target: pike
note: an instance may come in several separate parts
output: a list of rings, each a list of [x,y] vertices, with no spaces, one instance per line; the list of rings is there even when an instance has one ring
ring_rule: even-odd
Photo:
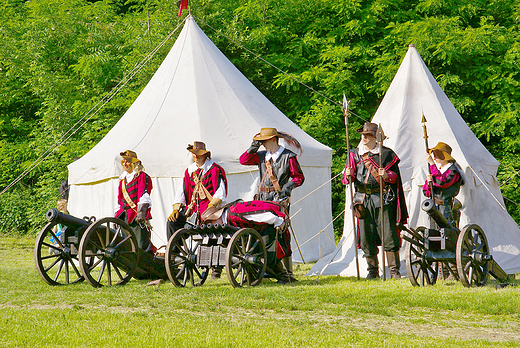
[[[360,280],[359,262],[357,248],[358,244],[359,244],[355,218],[354,213],[354,209],[353,188],[352,181],[349,177],[349,186],[351,202],[352,222],[354,236],[354,240],[355,246],[354,245],[356,263],[357,279]],[[351,164],[350,159],[350,148],[348,127],[349,113],[349,104],[351,103],[346,100],[345,93],[343,93],[343,114],[345,122],[346,137],[347,155],[347,165],[350,169]]]
[[[425,143],[426,153],[429,154],[429,150],[428,137],[426,123],[427,121],[423,112],[421,122],[423,125],[423,130]],[[430,181],[429,183],[431,195],[432,201],[433,199],[433,181]],[[428,171],[431,176],[431,171],[429,163],[428,165]]]
[[[384,207],[383,188],[384,182],[382,177],[380,174],[379,178],[380,196],[380,206],[379,217],[381,240],[381,245],[383,253],[382,254],[382,270],[383,268],[382,277],[383,282],[386,280],[385,259],[385,241],[384,243],[385,238],[383,218]],[[379,170],[383,169],[382,160],[382,144],[385,137],[380,123],[377,130],[376,137],[378,143],[379,151]]]

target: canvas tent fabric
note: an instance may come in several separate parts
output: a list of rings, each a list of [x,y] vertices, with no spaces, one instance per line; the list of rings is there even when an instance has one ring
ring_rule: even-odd
[[[498,162],[477,139],[438,84],[413,45],[410,46],[398,70],[372,121],[381,125],[387,138],[383,144],[393,149],[401,160],[400,167],[409,215],[408,225],[413,228],[420,226],[431,227],[428,215],[419,208],[423,200],[422,186],[426,178],[428,169],[425,158],[425,139],[421,121],[423,113],[427,121],[428,139],[430,148],[435,146],[439,141],[449,144],[453,150],[452,155],[457,161],[465,175],[466,182],[458,196],[463,205],[460,228],[470,223],[479,225],[486,235],[492,256],[507,273],[520,272],[520,228],[503,208],[505,207],[496,177]],[[357,276],[355,257],[357,251],[353,244],[354,239],[351,212],[347,203],[343,235],[335,251],[315,264],[308,275],[332,275]],[[360,273],[362,277],[366,276],[366,261],[359,253]],[[401,272],[406,272],[406,266],[402,262]],[[346,203],[350,201],[350,195],[347,189]]]
[[[257,167],[239,165],[239,157],[250,145],[253,137],[263,127],[275,127],[292,135],[301,142],[303,152],[299,160],[306,179],[303,185],[293,191],[291,212],[294,216],[293,227],[305,261],[315,261],[335,248],[332,227],[325,228],[332,219],[330,183],[316,189],[330,180],[330,170],[332,163],[332,150],[314,139],[293,123],[250,83],[247,79],[216,47],[190,16],[169,53],[145,88],[124,115],[99,143],[80,159],[68,165],[70,189],[69,210],[75,216],[113,217],[119,176],[122,172],[119,153],[128,149],[136,151],[153,183],[152,198],[152,223],[154,230],[152,240],[157,247],[166,244],[166,220],[171,211],[175,192],[181,185],[185,169],[192,163],[191,155],[185,148],[196,140],[205,142],[212,155],[212,159],[226,170],[229,184],[228,201],[237,199],[252,200],[258,179]],[[293,239],[294,261],[302,261]]]

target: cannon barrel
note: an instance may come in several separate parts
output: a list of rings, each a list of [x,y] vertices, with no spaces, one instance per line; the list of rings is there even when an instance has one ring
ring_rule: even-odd
[[[75,227],[81,227],[90,225],[90,222],[82,219],[77,218],[71,215],[65,214],[53,208],[48,210],[46,214],[46,219],[50,222],[54,222],[59,223],[66,226]]]
[[[423,201],[421,205],[421,209],[427,213],[437,224],[440,228],[449,228],[454,229],[454,228],[448,221],[439,211],[435,206],[434,202],[432,199],[428,199],[424,201]]]

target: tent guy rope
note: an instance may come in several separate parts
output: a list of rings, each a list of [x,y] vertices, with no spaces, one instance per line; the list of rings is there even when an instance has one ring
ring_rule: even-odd
[[[43,153],[27,168],[14,180],[1,191],[0,195],[3,194],[20,181],[33,170],[43,161],[50,156],[51,153],[64,143],[76,133],[106,105],[110,100],[116,96],[119,92],[155,55],[159,50],[173,35],[182,25],[186,19],[185,19],[157,46],[129,73],[109,92],[100,100],[82,117],[50,147]]]

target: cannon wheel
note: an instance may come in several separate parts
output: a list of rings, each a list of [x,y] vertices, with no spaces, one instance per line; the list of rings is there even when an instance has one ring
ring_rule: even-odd
[[[199,252],[200,241],[196,241],[191,238],[192,234],[188,229],[179,229],[171,236],[166,247],[165,258],[165,266],[168,277],[173,284],[178,287],[185,287],[188,283],[192,286],[200,286],[206,281],[209,271],[209,267],[198,267],[197,262],[197,256]]]
[[[425,250],[419,246],[408,242],[405,246],[405,258],[407,271],[410,281],[413,286],[420,286],[433,285],[437,282],[438,267],[438,263],[424,259],[424,254]],[[416,231],[423,237],[424,234],[425,227],[418,227]]]
[[[36,267],[41,277],[50,285],[61,285],[82,282],[84,278],[79,268],[76,245],[70,244],[66,244],[57,237],[53,229],[57,224],[54,222],[49,222],[40,232],[36,240],[34,254]]]
[[[489,268],[488,263],[485,257],[489,255],[489,248],[486,236],[481,228],[475,224],[471,224],[466,226],[465,226],[459,235],[456,248],[456,261],[459,278],[463,285],[467,287],[478,286],[482,286],[487,282]]]
[[[116,218],[109,217],[101,219],[90,225],[83,235],[79,247],[79,259],[82,272],[88,283],[95,287],[118,285],[122,285],[128,282],[132,277],[137,269],[138,261],[138,254],[137,241],[135,235],[128,225],[123,220]]]
[[[264,241],[260,235],[256,230],[248,228],[243,228],[236,232],[232,237],[228,245],[226,252],[226,271],[228,279],[233,287],[241,287],[246,284],[249,286],[255,286],[261,283],[266,270],[267,253]]]

